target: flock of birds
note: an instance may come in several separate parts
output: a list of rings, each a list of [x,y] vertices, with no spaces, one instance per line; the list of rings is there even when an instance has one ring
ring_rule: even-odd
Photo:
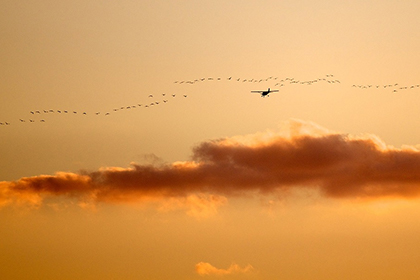
[[[108,116],[116,112],[123,110],[127,110],[139,108],[149,108],[163,104],[168,103],[170,98],[174,98],[180,96],[186,98],[189,96],[186,94],[179,95],[175,94],[168,95],[162,92],[162,97],[161,101],[157,101],[144,103],[138,103],[133,105],[116,107],[111,110],[108,110],[104,112],[98,111],[91,113],[85,111],[65,110],[55,110],[51,109],[45,110],[33,110],[29,112],[30,116],[29,118],[21,118],[16,121],[16,123],[34,123],[38,122],[45,123],[46,121],[45,116],[53,114],[66,115],[85,115],[104,116]],[[0,121],[0,126],[9,126],[13,122],[7,121]],[[148,98],[156,98],[157,96],[150,94]]]
[[[208,81],[230,81],[246,83],[257,83],[275,81],[274,87],[282,87],[288,84],[309,85],[313,85],[319,82],[324,82],[330,84],[341,84],[341,81],[335,78],[333,74],[328,74],[320,78],[317,78],[309,80],[297,80],[294,78],[285,77],[287,78],[281,78],[272,76],[262,79],[254,79],[256,78],[249,79],[229,77],[227,78],[212,78],[212,77],[189,80],[175,81],[174,84],[188,84],[192,85],[198,83]],[[418,88],[420,87],[420,84],[416,84],[408,86],[402,86],[397,83],[391,84],[385,84],[381,85],[367,84],[363,85],[357,84],[353,84],[352,87],[358,89],[391,89],[393,93],[402,90],[406,90]]]
[[[239,83],[269,83],[275,87],[283,87],[287,85],[313,85],[318,83],[337,84],[341,84],[341,81],[335,78],[335,76],[331,74],[327,74],[322,77],[308,80],[300,80],[288,77],[282,78],[271,76],[263,79],[249,78],[237,78],[231,77],[223,78],[219,77],[215,78],[211,77],[194,79],[195,80],[185,80],[175,81],[174,83],[179,85],[184,84],[191,85],[208,81],[227,81]],[[13,123],[25,123],[46,122],[44,115],[49,114],[78,115],[85,115],[108,116],[113,113],[123,110],[128,110],[142,107],[147,108],[167,103],[170,98],[174,98],[177,96],[187,97],[186,94],[179,95],[175,94],[168,94],[163,93],[161,101],[156,101],[145,104],[140,103],[133,105],[117,107],[104,112],[97,111],[92,113],[84,112],[80,112],[73,110],[34,110],[30,111],[30,117],[26,118],[21,118]],[[400,91],[416,89],[420,87],[420,84],[415,84],[408,86],[402,86],[397,83],[379,85],[377,84],[353,84],[351,88],[364,90],[369,89],[388,89],[395,93]],[[0,121],[0,126],[8,126],[12,124],[12,121]],[[148,98],[155,98],[155,96],[151,94]]]
[[[398,82],[394,84],[378,85],[367,84],[369,85],[359,85],[353,84],[352,87],[360,89],[392,89],[393,92],[395,92],[413,89],[418,88],[420,87],[420,84],[413,85],[409,86],[399,86]]]
[[[328,74],[323,77],[310,80],[295,80],[295,78],[288,78],[290,77],[282,78],[272,76],[262,79],[257,79],[253,78],[249,79],[229,77],[224,79],[220,78],[221,77],[215,78],[210,77],[206,78],[201,78],[192,80],[188,80],[176,81],[173,83],[178,84],[193,84],[202,82],[207,81],[221,81],[223,80],[246,83],[258,83],[275,81],[274,86],[283,86],[287,83],[292,84],[303,84],[310,85],[314,84],[318,82],[337,83],[342,83],[333,77],[335,76],[331,74]]]

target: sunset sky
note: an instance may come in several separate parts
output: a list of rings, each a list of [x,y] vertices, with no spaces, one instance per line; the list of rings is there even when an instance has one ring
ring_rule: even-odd
[[[0,15],[0,279],[168,279],[181,280],[214,279],[310,280],[315,279],[378,279],[420,279],[420,114],[420,1],[350,1],[318,0],[214,1],[54,1],[44,0],[24,2],[4,0]],[[265,98],[250,91],[278,89]]]

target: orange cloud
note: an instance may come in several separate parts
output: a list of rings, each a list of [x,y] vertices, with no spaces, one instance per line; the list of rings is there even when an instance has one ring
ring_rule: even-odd
[[[332,132],[313,124],[300,121],[291,121],[287,130],[279,132],[267,132],[203,142],[193,149],[193,160],[157,166],[132,164],[131,168],[103,168],[94,172],[67,173],[61,172],[51,176],[44,175],[20,179],[12,182],[0,182],[0,206],[24,201],[39,205],[45,197],[68,197],[90,202],[117,202],[166,200],[171,199],[176,202],[191,205],[189,214],[211,212],[224,203],[226,196],[258,191],[264,193],[289,190],[295,188],[310,188],[318,190],[324,195],[330,197],[358,197],[377,198],[394,196],[403,197],[417,197],[420,193],[420,150],[408,146],[398,149],[387,145],[373,135],[359,137]]]
[[[213,266],[209,263],[203,262],[199,262],[201,263],[196,264],[195,269],[198,274],[202,276],[209,275],[217,275],[221,276],[223,275],[238,274],[247,273],[253,271],[254,268],[249,264],[243,268],[242,268],[238,265],[234,263],[227,269],[219,269]]]

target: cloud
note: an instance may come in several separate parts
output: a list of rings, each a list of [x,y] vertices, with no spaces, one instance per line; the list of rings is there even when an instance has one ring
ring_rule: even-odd
[[[226,197],[254,192],[266,193],[287,191],[293,189],[302,188],[318,190],[324,196],[338,198],[355,197],[374,198],[391,197],[416,197],[420,195],[420,151],[412,146],[405,146],[398,149],[387,145],[375,135],[354,136],[330,131],[312,123],[293,120],[288,123],[287,128],[277,132],[269,131],[252,135],[238,136],[202,142],[193,149],[192,160],[159,165],[133,164],[128,168],[111,167],[92,172],[82,171],[78,173],[60,172],[53,175],[45,175],[23,178],[16,181],[0,182],[0,205],[27,203],[40,205],[43,199],[50,197],[62,197],[79,199],[82,204],[102,202],[109,203],[168,201],[167,205],[189,205],[189,213],[210,213],[226,202]]]
[[[213,266],[209,263],[203,262],[199,262],[201,263],[196,264],[195,269],[198,274],[202,276],[209,275],[218,275],[218,276],[234,274],[241,274],[250,272],[254,270],[254,268],[249,264],[243,268],[242,268],[238,265],[234,263],[227,269],[219,269]]]

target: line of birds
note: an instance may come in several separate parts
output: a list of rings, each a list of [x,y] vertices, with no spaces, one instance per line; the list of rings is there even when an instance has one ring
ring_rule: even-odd
[[[241,82],[250,82],[257,83],[275,81],[274,87],[282,87],[289,84],[312,85],[319,82],[323,82],[331,84],[341,84],[341,81],[335,78],[333,74],[327,74],[323,77],[309,80],[298,80],[294,78],[287,77],[281,79],[278,77],[271,76],[263,79],[254,79],[256,78],[249,79],[235,78],[231,77],[223,78],[212,78],[212,77],[189,80],[176,81],[173,83],[180,84],[194,84],[199,82],[210,81],[221,81],[223,80]],[[420,87],[420,84],[416,84],[408,86],[401,86],[397,83],[392,84],[378,85],[369,84],[365,85],[352,84],[352,87],[359,89],[392,89],[392,92],[397,92],[400,90],[406,90],[418,88]]]
[[[212,77],[202,78],[192,80],[188,80],[174,81],[175,84],[194,84],[199,82],[210,81],[221,81],[223,80],[241,82],[250,82],[257,83],[273,81],[285,82],[289,81],[289,83],[294,83],[311,84],[320,81],[325,81],[331,83],[340,83],[340,81],[338,80],[333,80],[334,75],[330,74],[326,74],[324,78],[319,78],[311,80],[303,81],[298,81],[293,78],[286,77],[281,79],[278,77],[271,76],[266,78],[260,79],[254,79],[256,78],[248,79],[228,77],[223,79],[221,77],[215,78]],[[277,83],[276,86],[280,84],[281,83]]]
[[[291,85],[312,85],[316,83],[322,82],[330,84],[341,84],[341,81],[335,78],[333,74],[327,74],[323,77],[309,80],[298,80],[290,77],[282,78],[271,76],[264,79],[245,79],[229,77],[223,79],[219,77],[215,78],[210,77],[191,80],[174,81],[177,84],[193,84],[206,81],[220,81],[225,80],[230,81],[255,83],[268,82],[277,82],[273,85],[276,87],[282,87],[288,84]],[[164,93],[162,94],[163,100],[161,101],[157,101],[145,104],[139,103],[135,105],[117,107],[104,112],[97,111],[93,113],[81,112],[70,110],[34,110],[29,112],[34,116],[39,115],[52,114],[50,113],[63,114],[96,115],[96,116],[100,115],[107,116],[114,112],[142,107],[147,108],[161,104],[165,104],[169,100],[165,98],[172,96],[174,99],[177,95],[175,94],[167,95]],[[420,84],[417,84],[409,86],[401,86],[397,83],[378,85],[369,84],[365,85],[357,84],[353,84],[352,87],[358,89],[390,89],[394,92],[398,92],[400,90],[406,90],[419,88]],[[46,122],[45,119],[26,118],[28,119],[20,119],[15,122],[24,123]],[[11,125],[11,121],[1,121],[0,126],[7,126]],[[150,94],[147,98],[154,98],[154,94]],[[186,93],[178,96],[187,97]]]
[[[418,88],[420,87],[420,84],[413,85],[409,86],[401,86],[397,83],[394,84],[378,85],[367,84],[369,85],[359,85],[353,84],[352,87],[359,89],[385,89],[389,88],[392,89],[393,92],[397,92],[400,90],[406,90]]]
[[[186,98],[189,96],[186,94],[179,95],[175,94],[168,95],[164,93],[162,95],[163,98],[162,101],[156,101],[144,104],[140,103],[135,104],[137,105],[123,106],[117,107],[107,111],[103,112],[97,111],[93,113],[89,113],[84,111],[80,112],[72,110],[55,110],[51,109],[47,110],[33,110],[29,112],[32,116],[51,114],[74,115],[93,115],[97,116],[101,115],[104,116],[108,116],[112,113],[119,112],[117,111],[124,110],[133,109],[142,107],[147,108],[167,103],[169,101],[166,97],[174,98],[178,96],[183,96],[181,97]],[[19,123],[33,123],[40,122],[44,123],[47,121],[44,119],[37,119],[33,118],[25,119],[22,118],[17,121]],[[0,121],[0,126],[7,126],[11,125],[11,121]],[[147,98],[154,98],[154,95],[150,94]]]

